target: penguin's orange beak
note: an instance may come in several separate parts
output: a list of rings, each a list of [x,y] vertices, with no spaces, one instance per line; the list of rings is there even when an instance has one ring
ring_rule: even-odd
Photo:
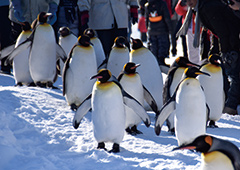
[[[130,68],[133,69],[134,69],[140,66],[142,64],[137,64],[134,66]]]
[[[47,18],[47,17],[52,15],[52,13],[47,13],[42,17],[46,18]]]

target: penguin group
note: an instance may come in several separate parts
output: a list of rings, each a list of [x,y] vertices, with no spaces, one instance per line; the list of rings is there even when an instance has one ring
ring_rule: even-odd
[[[13,62],[13,74],[15,79],[16,85],[21,86],[23,85],[55,88],[53,85],[59,75],[62,76],[63,86],[63,95],[74,114],[72,125],[76,129],[79,127],[83,118],[87,113],[91,113],[94,137],[98,144],[96,149],[101,149],[115,153],[120,152],[120,146],[125,134],[135,135],[143,133],[138,128],[139,124],[144,123],[147,128],[151,125],[151,120],[147,111],[153,111],[155,115],[155,121],[154,128],[156,135],[160,135],[162,126],[166,122],[169,131],[175,134],[179,146],[173,150],[186,149],[192,149],[203,153],[203,167],[207,169],[212,166],[217,169],[240,169],[240,156],[239,149],[231,143],[206,134],[206,130],[207,126],[214,128],[219,127],[215,124],[221,117],[225,99],[224,86],[224,71],[222,65],[221,59],[217,54],[210,55],[207,61],[200,66],[191,62],[186,58],[182,57],[178,57],[168,70],[165,82],[163,80],[162,71],[155,57],[148,48],[145,47],[140,39],[131,39],[132,46],[130,50],[126,45],[128,43],[125,37],[120,36],[116,38],[109,56],[105,57],[102,45],[95,31],[89,28],[84,31],[83,35],[78,37],[72,33],[70,29],[62,26],[59,30],[59,38],[57,44],[53,28],[47,23],[47,19],[51,14],[42,12],[38,15],[36,27],[32,28],[29,23],[22,23],[22,31],[15,44],[1,51],[1,58],[7,57],[7,62]],[[108,150],[105,144],[107,142],[113,143],[112,148]],[[221,146],[228,145],[228,149]]]

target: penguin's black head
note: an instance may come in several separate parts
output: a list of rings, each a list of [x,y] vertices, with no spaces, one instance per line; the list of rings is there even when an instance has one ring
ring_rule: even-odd
[[[122,36],[118,36],[120,37],[115,38],[114,42],[114,46],[122,48],[124,48],[127,42],[126,38]]]
[[[98,79],[98,81],[102,82],[100,83],[105,83],[106,82],[110,79],[112,75],[110,71],[106,69],[103,69],[99,70],[98,74],[95,75],[90,78],[91,79]]]
[[[143,43],[142,42],[140,39],[135,39],[131,37],[132,41],[132,49],[135,50],[140,48],[143,47]]]
[[[21,25],[22,30],[25,31],[31,30],[31,26],[30,23],[25,21],[26,22],[22,22]]]
[[[184,57],[179,56],[181,57],[176,58],[175,62],[177,66],[182,67],[186,67],[195,66],[200,67],[200,66],[189,61],[188,58]]]
[[[210,76],[209,74],[204,72],[200,71],[200,69],[195,67],[190,67],[186,68],[184,72],[186,77],[192,78],[196,78],[197,76],[202,74]]]
[[[83,36],[79,36],[78,39],[78,43],[82,46],[87,47],[91,45],[89,44],[93,45],[90,41],[90,37],[86,35],[81,35]]]
[[[184,149],[195,150],[202,153],[206,153],[208,152],[212,145],[213,138],[211,136],[207,135],[202,135],[198,137],[193,141],[193,142],[186,145],[182,145],[178,147],[173,149],[174,150],[180,150],[178,149],[182,150]]]
[[[93,29],[89,28],[85,29],[86,30],[82,33],[85,35],[89,36],[91,38],[95,37],[96,35],[95,31]]]
[[[38,20],[40,24],[46,23],[49,15],[50,17],[52,14],[51,13],[41,12],[42,13],[38,14],[37,20]]]
[[[217,54],[213,54],[211,55],[210,55],[208,59],[210,63],[217,66],[221,65],[222,61],[220,56]]]
[[[63,37],[68,36],[71,32],[69,28],[67,27],[61,27],[58,32],[59,32],[59,34]]]
[[[129,63],[125,64],[123,69],[125,74],[132,74],[136,72],[136,68],[140,66],[140,64],[136,64],[132,62],[127,62]]]

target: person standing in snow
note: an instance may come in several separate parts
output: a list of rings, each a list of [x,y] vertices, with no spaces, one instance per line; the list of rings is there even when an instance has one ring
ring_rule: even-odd
[[[137,0],[107,0],[103,1],[95,0],[81,0],[78,4],[80,10],[81,18],[81,24],[83,30],[89,27],[97,32],[98,37],[102,43],[106,58],[108,58],[109,54],[114,43],[114,39],[119,36],[123,36],[123,37],[127,38],[128,32],[128,20],[129,22],[128,10],[130,10],[131,20],[132,24],[138,23],[138,4]]]

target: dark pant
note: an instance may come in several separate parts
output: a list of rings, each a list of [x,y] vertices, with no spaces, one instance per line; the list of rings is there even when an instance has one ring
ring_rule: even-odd
[[[158,61],[159,65],[163,65],[164,63],[164,59],[169,56],[170,43],[169,38],[169,34],[163,34],[159,35],[150,35],[149,37],[150,45],[150,49],[153,54],[154,54]]]
[[[7,6],[1,6],[0,9],[0,24],[1,22],[0,31],[0,50],[10,45],[11,45],[10,32],[11,34],[11,23],[8,17],[9,11],[9,7]],[[11,66],[9,65],[6,66],[4,65],[5,59],[2,59],[1,62],[1,70],[3,71],[10,72]]]
[[[106,58],[108,58],[109,55],[111,50],[114,43],[115,38],[119,36],[122,36],[126,38],[127,41],[127,28],[118,28],[114,27],[113,29],[101,30],[96,30],[98,37],[100,40],[102,44],[103,48],[103,49],[105,53]],[[127,45],[129,48],[129,43]]]

